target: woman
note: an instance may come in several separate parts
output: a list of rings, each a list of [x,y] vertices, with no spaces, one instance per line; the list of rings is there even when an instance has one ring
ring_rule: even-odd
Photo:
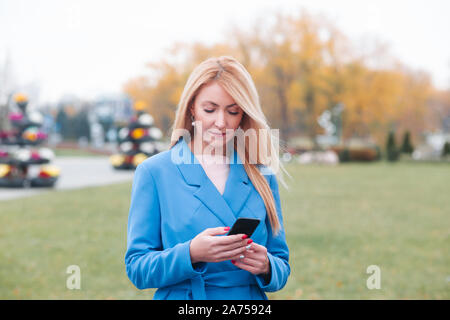
[[[267,299],[265,292],[273,292],[283,288],[290,273],[289,254],[284,232],[278,188],[275,173],[279,164],[275,143],[259,104],[259,98],[251,77],[242,65],[233,58],[224,56],[207,60],[197,66],[188,79],[179,103],[172,133],[170,149],[149,158],[138,166],[134,177],[128,223],[127,250],[125,257],[127,276],[138,289],[158,288],[153,299]],[[257,218],[261,221],[249,240],[244,234],[226,235],[229,229],[239,217]]]

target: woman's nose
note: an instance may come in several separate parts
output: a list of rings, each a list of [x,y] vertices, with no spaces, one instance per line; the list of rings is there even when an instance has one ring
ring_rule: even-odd
[[[219,111],[218,113],[217,111],[217,116],[215,122],[216,127],[221,128],[225,127],[225,115],[223,111]]]

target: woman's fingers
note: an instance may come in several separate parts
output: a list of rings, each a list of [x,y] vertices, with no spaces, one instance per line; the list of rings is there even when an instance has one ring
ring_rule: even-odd
[[[233,259],[237,256],[245,255],[246,252],[251,248],[253,240],[249,239],[243,239],[245,240],[240,240],[240,241],[230,245],[218,248],[219,251],[222,252],[220,258],[225,260],[229,260]]]
[[[254,242],[252,244],[252,250],[255,252],[262,252],[264,253],[268,250],[263,246]]]
[[[229,229],[222,227],[216,228],[210,228],[203,231],[203,235],[208,237],[210,257],[212,262],[218,262],[232,259],[237,256],[238,257],[243,256],[245,252],[249,250],[252,244],[253,240],[249,239],[247,235],[243,234],[232,235],[228,236],[219,236],[227,233]]]
[[[217,240],[217,244],[224,245],[231,245],[239,242],[248,238],[245,234],[236,234],[238,235],[233,235],[221,237],[217,237],[216,242]]]
[[[248,259],[254,260],[255,258],[255,250],[254,252],[251,248],[249,249],[245,248],[245,249],[241,251],[229,259],[234,260],[240,260],[250,258]]]
[[[236,259],[233,259],[232,262],[235,266],[241,269],[251,272],[252,274],[256,274],[260,273],[260,268],[258,268],[258,265],[256,261],[252,259],[246,258],[238,259],[240,258]]]
[[[267,256],[267,249],[263,246],[254,243],[251,248],[244,253],[233,258],[231,261],[236,267],[246,270],[254,274],[259,274],[267,272],[268,263]]]
[[[221,249],[221,250],[226,251],[230,251],[234,250],[238,248],[247,247],[247,246],[252,244],[253,240],[249,239],[247,239],[241,240],[243,239],[239,240],[230,244],[222,246]]]
[[[244,245],[233,250],[221,252],[223,253],[220,255],[220,259],[223,260],[229,260],[234,259],[237,255],[238,257],[245,254],[246,249]]]
[[[240,256],[249,244],[253,241],[243,234],[224,236],[231,229],[228,227],[218,227],[214,228],[209,228],[204,230],[193,239],[190,246],[190,250],[191,260],[194,262],[200,261],[211,262],[219,262],[232,259],[236,255]]]
[[[225,234],[229,231],[230,228],[228,227],[218,227],[214,228],[209,228],[204,230],[203,233],[204,235],[213,236]]]
[[[219,249],[222,253],[220,257],[221,259],[228,260],[232,259],[237,256],[240,256],[246,253],[251,247],[253,240],[249,239],[246,239],[225,247],[222,247]]]

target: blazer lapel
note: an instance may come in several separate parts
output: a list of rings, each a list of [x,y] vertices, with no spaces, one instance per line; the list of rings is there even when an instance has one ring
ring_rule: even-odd
[[[224,199],[230,207],[236,217],[238,217],[241,210],[244,204],[249,196],[251,191],[251,187],[249,184],[249,179],[240,158],[237,153],[233,149],[233,153],[231,159],[235,158],[230,164],[230,170],[223,195]]]
[[[201,165],[195,157],[182,136],[177,144],[171,149],[179,163],[176,163],[186,182],[190,185],[195,185],[200,187],[194,194],[225,226],[232,226],[235,221],[238,214],[249,195],[251,188],[248,184],[249,180],[244,168],[237,153],[233,149],[230,159],[233,159],[230,164],[230,170],[223,195],[222,196],[206,174]]]

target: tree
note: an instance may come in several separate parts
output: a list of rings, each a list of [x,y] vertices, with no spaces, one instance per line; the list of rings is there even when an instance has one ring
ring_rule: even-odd
[[[396,146],[395,139],[395,135],[393,131],[390,131],[388,135],[387,141],[386,144],[386,150],[387,160],[392,162],[398,160],[399,153]]]
[[[323,133],[317,121],[319,115],[341,102],[346,108],[342,115],[342,140],[359,137],[382,145],[387,131],[394,125],[397,130],[410,130],[411,140],[417,140],[426,126],[428,107],[432,86],[428,75],[422,72],[414,72],[390,57],[385,45],[375,44],[371,52],[360,54],[333,24],[322,17],[315,17],[303,11],[298,14],[275,14],[272,19],[262,18],[247,30],[240,28],[230,28],[229,40],[209,46],[200,43],[188,44],[178,43],[169,49],[164,59],[148,64],[152,76],[132,78],[123,88],[133,99],[146,101],[157,125],[167,132],[172,124],[180,96],[188,76],[196,65],[210,56],[229,55],[236,57],[247,69],[253,78],[259,94],[261,106],[271,128],[280,128],[281,145],[298,133],[306,134],[315,144],[317,135]]]
[[[243,58],[249,71],[252,75],[261,97],[261,104],[264,112],[270,120],[270,126],[280,128],[280,139],[287,142],[292,135],[300,131],[299,125],[305,130],[312,142],[316,142],[315,136],[322,131],[317,122],[318,116],[325,110],[337,104],[336,94],[339,90],[339,82],[336,73],[340,71],[341,56],[340,43],[345,42],[333,26],[302,11],[299,16],[276,14],[273,24],[263,22],[257,23],[249,33],[237,29],[233,31],[232,37],[236,43],[235,48]],[[328,68],[331,61],[336,64],[334,68]]]
[[[87,110],[85,109],[86,110],[82,110],[75,116],[74,121],[74,126],[75,132],[77,139],[84,137],[88,139],[89,142],[91,140],[90,133],[90,123],[89,123]]]
[[[69,118],[66,112],[65,111],[63,106],[61,106],[58,111],[56,118],[57,132],[64,138],[66,138],[68,135],[69,122]]]
[[[446,156],[450,155],[450,143],[447,141],[446,141],[443,147],[442,153],[441,155],[442,157],[446,157]]]
[[[412,154],[412,153],[414,150],[410,140],[410,131],[406,131],[404,134],[403,139],[403,141],[401,149],[401,153]]]

